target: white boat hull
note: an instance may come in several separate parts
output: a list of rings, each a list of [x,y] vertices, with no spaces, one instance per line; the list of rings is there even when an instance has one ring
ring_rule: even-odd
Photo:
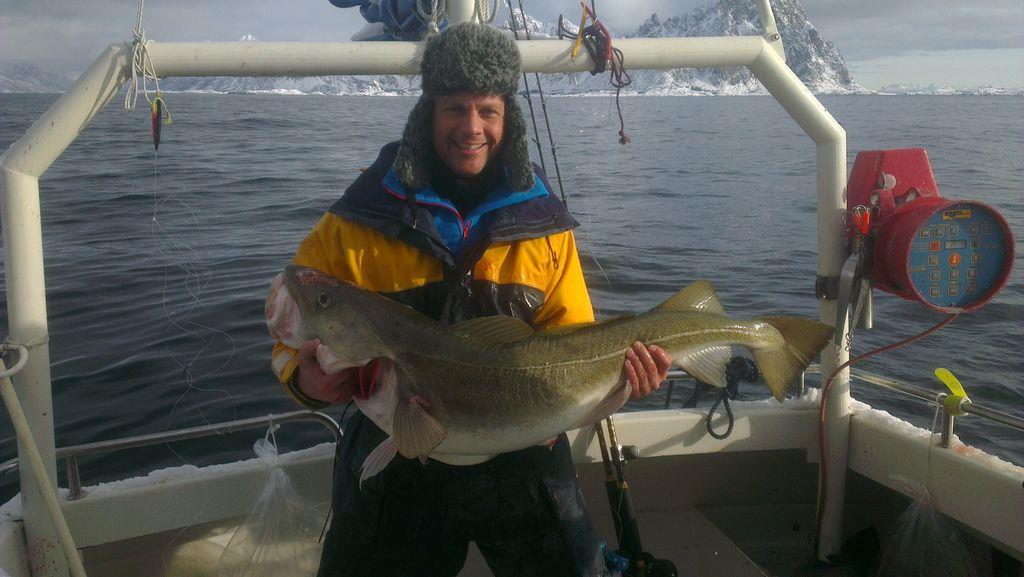
[[[682,575],[741,577],[784,573],[811,558],[817,481],[817,412],[813,400],[791,401],[780,407],[772,401],[737,404],[734,430],[728,439],[718,441],[707,434],[702,410],[672,410],[619,414],[615,418],[620,443],[637,446],[643,457],[626,465],[646,550],[675,561]],[[146,477],[87,488],[88,496],[62,505],[90,575],[156,577],[216,575],[218,558],[232,531],[256,503],[266,478],[266,465],[256,459],[204,468],[186,467],[157,471]],[[1011,557],[1024,561],[1024,469],[968,447],[928,448],[929,433],[858,403],[851,418],[850,472],[844,517],[847,536],[871,524],[884,533],[908,503],[895,476],[927,483],[941,510],[960,523],[973,550],[994,546]],[[604,540],[615,545],[598,444],[592,429],[571,432],[570,438],[588,505]],[[312,503],[320,503],[325,512],[329,501],[333,445],[327,444],[281,456],[296,487]],[[0,567],[13,577],[29,577],[17,507],[13,502],[3,507],[8,516],[0,529]],[[479,555],[473,552],[462,575],[489,575]]]

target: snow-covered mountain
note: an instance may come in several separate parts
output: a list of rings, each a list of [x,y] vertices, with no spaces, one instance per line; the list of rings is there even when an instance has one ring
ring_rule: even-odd
[[[395,75],[382,76],[329,76],[293,78],[243,77],[176,78],[161,82],[161,89],[168,92],[260,93],[299,94],[358,95],[412,95],[420,93],[420,78]]]
[[[802,6],[797,0],[771,0],[772,8],[785,48],[787,64],[811,91],[818,93],[863,93],[868,91],[853,80],[843,59],[834,45],[823,39],[817,29],[809,22]],[[631,37],[684,37],[758,35],[763,30],[755,3],[718,0],[711,4],[694,10],[686,15],[663,19],[654,14]],[[764,89],[746,68],[712,68],[708,69],[678,69],[664,72],[656,71],[638,71],[634,76],[637,93],[678,93],[682,91],[737,94],[764,93]]]
[[[776,20],[786,48],[787,61],[800,78],[812,91],[820,93],[863,93],[867,91],[853,80],[838,50],[810,24],[798,0],[772,0]],[[295,79],[237,78],[177,79],[161,84],[167,90],[233,92],[267,92],[345,94],[418,94],[419,78],[395,76],[375,77],[326,77]],[[671,37],[757,35],[762,30],[755,3],[717,0],[711,4],[681,16],[664,19],[654,14],[636,30],[625,34],[612,30],[615,37]],[[633,84],[624,90],[628,94],[738,94],[765,93],[763,87],[746,69],[728,68],[680,69],[665,71],[636,71],[632,73]],[[605,93],[613,90],[607,74],[576,73],[542,76],[544,91],[553,94],[576,94]],[[521,38],[525,38],[524,24],[533,39],[557,37],[559,24],[542,22],[528,15],[517,18],[516,28]],[[576,26],[566,21],[566,27],[575,32]],[[511,28],[510,18],[503,25]]]
[[[35,65],[23,63],[11,63],[0,63],[0,93],[60,93],[67,89],[72,83],[72,79],[64,75],[44,72]]]
[[[773,10],[786,52],[787,62],[808,88],[817,93],[864,93],[869,92],[853,80],[843,59],[833,44],[824,40],[808,19],[798,0],[772,0]],[[635,31],[624,35],[629,38],[650,38],[758,35],[763,31],[755,4],[730,0],[717,0],[684,15],[663,19],[654,13]],[[623,92],[635,94],[667,95],[676,94],[757,94],[767,92],[746,68],[709,68],[705,69],[676,69],[665,71],[644,70],[631,72],[632,84]],[[571,75],[550,75],[552,87],[544,89],[553,93],[577,93],[606,92],[612,90],[606,75],[575,74]],[[516,22],[520,30],[525,26],[536,37],[558,37],[558,23],[544,24],[527,15]],[[566,27],[573,32],[577,27],[566,21]]]

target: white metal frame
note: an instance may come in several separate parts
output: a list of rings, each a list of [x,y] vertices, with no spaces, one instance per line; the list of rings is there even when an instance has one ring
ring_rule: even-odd
[[[13,342],[32,345],[28,364],[13,378],[51,480],[55,478],[54,437],[38,179],[122,87],[129,76],[130,44],[115,44],[106,49],[75,83],[2,157],[0,182],[10,338]],[[700,38],[616,39],[630,69],[662,69],[745,65],[816,144],[819,276],[839,276],[845,254],[841,214],[845,206],[846,160],[846,132],[785,63],[781,42],[767,0],[756,0],[766,26],[766,36]],[[290,76],[418,73],[423,43],[400,42],[308,43],[147,43],[148,52],[160,76]],[[828,414],[829,495],[819,555],[839,552],[850,418],[848,372],[844,370],[833,387]],[[570,41],[518,42],[525,72],[587,72],[594,66],[586,54],[570,60]],[[26,537],[29,542],[56,540],[56,533],[25,466],[22,477]],[[849,358],[845,350],[822,356],[822,370],[827,375]],[[820,318],[831,325],[836,317],[836,301],[821,300]],[[66,575],[62,556],[52,552],[47,560],[61,567],[55,574]]]

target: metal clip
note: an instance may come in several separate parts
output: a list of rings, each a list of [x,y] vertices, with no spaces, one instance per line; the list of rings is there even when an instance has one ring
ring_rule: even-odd
[[[0,370],[0,379],[11,377],[21,371],[27,363],[28,359],[28,347],[22,344],[6,342],[0,344],[0,350],[4,353],[11,351],[18,351],[18,359],[12,367]]]

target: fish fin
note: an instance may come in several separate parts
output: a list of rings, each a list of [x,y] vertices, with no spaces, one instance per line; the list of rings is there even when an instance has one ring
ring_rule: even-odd
[[[485,317],[477,317],[452,326],[451,330],[457,334],[488,344],[507,344],[525,340],[533,336],[535,332],[528,324],[519,319],[504,315],[494,315]]]
[[[752,350],[760,371],[767,385],[777,400],[782,401],[789,386],[827,344],[833,335],[834,328],[826,324],[811,320],[783,317],[766,317],[758,320],[768,323],[780,332],[785,342],[782,349],[766,347]]]
[[[670,311],[691,311],[725,315],[725,311],[719,300],[713,285],[708,280],[698,280],[684,288],[655,308],[655,310]]]
[[[418,458],[422,466],[423,465],[427,465],[429,459],[426,455],[422,455],[418,457]]]
[[[628,380],[624,378],[620,378],[617,386],[586,416],[575,424],[572,428],[582,428],[587,427],[605,418],[614,413],[627,402],[632,391],[632,387],[629,384]]]
[[[714,345],[687,352],[674,359],[675,364],[682,368],[693,377],[708,384],[721,388],[726,388],[725,367],[731,356],[732,351],[730,346],[722,345]]]
[[[438,445],[443,441],[447,434],[445,427],[427,411],[428,403],[419,395],[403,396],[398,401],[392,426],[392,434],[397,451],[406,458],[411,458],[428,455]]]
[[[396,447],[393,439],[389,437],[379,444],[366,458],[361,466],[360,473],[359,484],[361,488],[364,481],[373,477],[381,471],[392,461],[396,454]]]

